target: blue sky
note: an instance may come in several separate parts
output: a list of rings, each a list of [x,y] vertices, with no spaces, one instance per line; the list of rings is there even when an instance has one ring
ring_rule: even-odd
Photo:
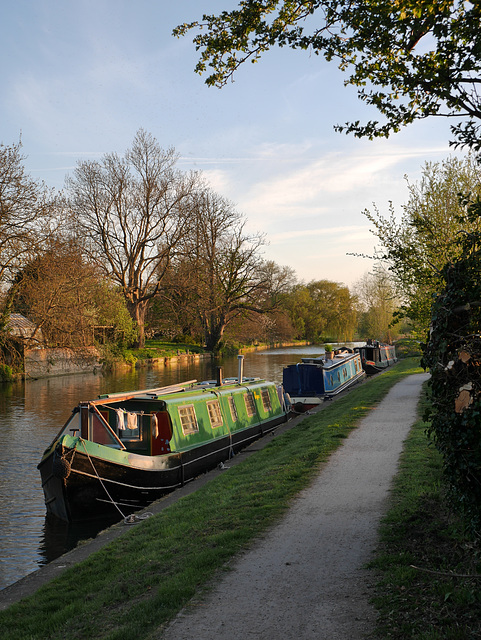
[[[215,191],[231,200],[247,219],[248,229],[266,234],[265,258],[293,268],[300,280],[327,279],[352,286],[371,266],[371,261],[346,255],[350,253],[372,253],[377,242],[362,211],[374,203],[386,215],[390,199],[399,213],[407,197],[406,174],[412,183],[420,178],[423,164],[450,156],[448,123],[443,119],[419,122],[389,139],[371,142],[333,132],[333,124],[377,116],[358,100],[353,89],[344,87],[342,73],[319,57],[286,49],[269,52],[259,64],[245,64],[230,84],[221,90],[205,86],[204,79],[193,72],[197,57],[191,37],[176,39],[170,34],[175,25],[238,6],[235,0],[18,0],[2,3],[0,10],[1,91],[0,96],[0,143],[13,144],[21,135],[28,173],[59,190],[79,160],[99,158],[105,153],[126,151],[140,127],[153,134],[164,148],[173,146],[180,155],[178,168],[200,170]]]

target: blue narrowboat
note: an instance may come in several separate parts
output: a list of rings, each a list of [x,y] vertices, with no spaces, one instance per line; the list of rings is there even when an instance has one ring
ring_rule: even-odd
[[[362,379],[365,375],[361,362],[360,355],[348,349],[341,349],[331,354],[314,358],[302,358],[302,362],[285,367],[283,371],[283,384],[284,390],[289,396],[294,410],[303,411],[313,408],[328,399],[343,391],[353,384]]]

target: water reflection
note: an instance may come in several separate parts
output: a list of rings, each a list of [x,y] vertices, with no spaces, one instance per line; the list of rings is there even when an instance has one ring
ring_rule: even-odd
[[[94,538],[100,532],[117,522],[119,518],[111,518],[83,523],[66,523],[54,517],[49,516],[45,516],[44,523],[39,549],[40,566],[58,558],[63,553],[76,547],[79,542]]]
[[[202,380],[215,378],[217,366],[223,366],[224,377],[237,376],[239,359],[233,357],[221,360],[206,359],[167,367],[143,368],[112,374],[82,374],[4,385],[0,390],[0,492],[2,507],[0,511],[0,589],[15,581],[74,547],[81,540],[91,538],[112,522],[91,525],[68,525],[46,518],[43,494],[37,465],[43,452],[63,425],[78,402],[95,398],[100,394],[157,387],[193,379]],[[286,348],[245,354],[244,375],[257,377],[282,382],[282,371],[285,366],[297,362],[304,355],[316,355],[324,352],[321,346]]]

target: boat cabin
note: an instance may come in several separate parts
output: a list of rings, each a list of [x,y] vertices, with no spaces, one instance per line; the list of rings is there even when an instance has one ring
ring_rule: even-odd
[[[156,456],[174,452],[183,452],[220,437],[228,436],[283,414],[279,394],[274,384],[261,381],[252,383],[234,384],[217,387],[212,386],[187,388],[172,394],[158,394],[154,391],[139,392],[134,395],[122,394],[110,394],[93,401],[80,403],[59,435],[65,434],[105,446],[147,456]]]

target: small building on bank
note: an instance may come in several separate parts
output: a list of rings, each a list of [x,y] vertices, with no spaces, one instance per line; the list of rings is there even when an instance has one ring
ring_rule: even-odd
[[[91,373],[101,368],[99,351],[93,346],[77,349],[73,349],[65,347],[47,347],[41,329],[33,322],[21,314],[17,313],[12,313],[7,324],[9,338],[3,349],[3,361],[12,368],[14,372],[21,372],[26,379],[46,377],[79,373]]]

